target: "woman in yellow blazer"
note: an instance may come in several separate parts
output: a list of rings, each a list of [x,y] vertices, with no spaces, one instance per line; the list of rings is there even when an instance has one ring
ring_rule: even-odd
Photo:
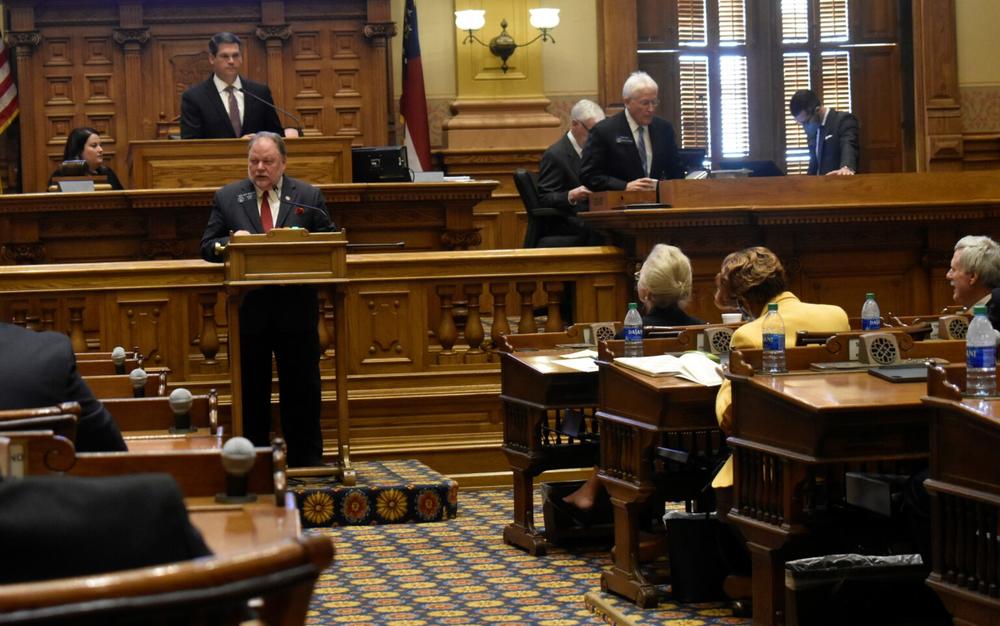
[[[715,302],[721,308],[730,308],[737,305],[750,312],[759,312],[756,319],[740,327],[732,336],[731,349],[762,348],[762,332],[763,318],[769,303],[776,303],[785,326],[786,345],[793,346],[798,331],[834,332],[849,331],[848,315],[839,306],[804,303],[786,288],[785,272],[776,254],[764,247],[752,247],[731,254],[726,257],[716,278],[717,287]],[[716,415],[721,428],[727,435],[732,431],[731,383],[727,378],[720,387],[716,401]],[[731,502],[732,472],[731,457],[713,480],[718,503]],[[728,514],[728,506],[718,509]]]

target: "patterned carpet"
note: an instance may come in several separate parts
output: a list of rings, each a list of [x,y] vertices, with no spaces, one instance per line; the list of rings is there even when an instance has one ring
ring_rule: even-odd
[[[567,626],[608,623],[691,626],[751,623],[749,619],[735,618],[720,604],[677,605],[665,598],[657,609],[644,610],[600,591],[600,568],[610,563],[607,552],[571,552],[556,548],[543,557],[533,557],[502,542],[502,528],[511,520],[512,502],[510,490],[493,491],[462,491],[457,495],[462,511],[457,518],[435,523],[313,529],[309,532],[330,536],[337,546],[334,566],[317,581],[307,624],[351,624],[361,626],[511,625]],[[588,591],[621,618],[593,613],[583,599]]]

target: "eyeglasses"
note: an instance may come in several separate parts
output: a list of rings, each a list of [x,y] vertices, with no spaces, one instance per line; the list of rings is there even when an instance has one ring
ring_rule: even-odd
[[[639,280],[641,271],[636,271],[633,276],[635,281],[638,282]]]
[[[645,108],[654,108],[658,107],[660,103],[660,99],[645,99],[643,100],[638,100],[637,103],[640,107]]]

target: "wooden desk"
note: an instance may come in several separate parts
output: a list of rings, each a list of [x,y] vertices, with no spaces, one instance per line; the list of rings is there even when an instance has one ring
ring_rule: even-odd
[[[656,446],[686,450],[694,457],[711,457],[719,452],[723,440],[712,408],[719,387],[707,387],[675,377],[650,377],[615,364],[601,363],[599,375],[600,396],[597,414],[601,434],[600,479],[610,495],[614,511],[615,539],[612,565],[601,573],[601,587],[628,598],[642,607],[657,606],[656,588],[641,575],[638,558],[640,511],[654,493],[666,500],[693,500],[711,478],[711,471],[694,471],[665,464],[659,473],[654,467]]]
[[[73,263],[95,261],[127,261],[161,259],[199,259],[200,241],[208,220],[216,187],[212,187],[79,193],[0,195],[0,243],[3,253],[0,264]],[[372,183],[320,185],[329,212],[336,225],[347,229],[351,243],[372,243],[405,242],[407,251],[436,250],[463,250],[480,246],[481,236],[473,222],[473,206],[490,197],[497,181],[477,181],[466,183]],[[226,178],[215,178],[215,185],[231,181]]]
[[[956,386],[946,390],[932,372],[928,382],[928,396],[924,400],[930,412],[930,477],[924,484],[930,496],[931,508],[932,570],[926,583],[938,594],[957,625],[1000,624],[1000,581],[998,577],[1000,553],[996,544],[997,523],[1000,518],[1000,466],[996,462],[996,452],[1000,447],[1000,399],[976,399],[955,397],[964,388],[965,368],[959,364],[940,369]]]
[[[506,543],[523,548],[533,555],[545,554],[547,546],[544,535],[538,532],[533,521],[533,478],[545,470],[596,465],[598,452],[597,429],[593,413],[597,400],[597,373],[579,371],[559,364],[559,356],[575,350],[567,350],[503,353],[501,363],[501,400],[503,407],[503,449],[513,473],[514,521],[505,527],[503,537]],[[586,431],[584,438],[572,438],[560,432],[566,415],[570,410],[582,413]]]
[[[667,209],[594,210],[580,215],[590,226],[608,234],[633,260],[641,262],[656,243],[677,244],[692,261],[694,299],[687,312],[704,319],[717,319],[718,312],[713,303],[714,279],[723,258],[732,251],[755,245],[765,245],[780,255],[789,274],[789,288],[804,301],[836,304],[851,312],[859,310],[864,292],[876,291],[882,311],[936,311],[951,303],[951,290],[945,277],[955,242],[970,231],[1000,237],[1000,178],[990,172],[868,174],[849,177],[811,177],[805,176],[716,180],[674,180],[661,182],[659,197],[673,206]],[[626,202],[649,202],[648,194],[624,198]],[[872,275],[871,267],[879,267],[878,275]]]
[[[173,434],[163,430],[135,431],[123,431],[122,435],[130,452],[182,451],[204,449],[221,449],[224,443],[221,427],[218,433],[213,433],[205,428],[200,428],[198,432],[185,434]]]
[[[295,505],[294,494],[287,492],[283,506],[276,506],[273,496],[269,494],[261,494],[256,502],[238,505],[218,504],[210,497],[185,498],[189,514],[193,525],[200,531],[210,549],[218,556],[225,556],[257,549],[264,545],[295,537],[301,534],[299,513]]]
[[[807,539],[838,531],[830,526],[826,506],[844,499],[844,472],[877,466],[884,473],[910,474],[928,455],[928,412],[920,401],[927,386],[922,382],[894,384],[862,372],[824,374],[804,373],[776,376],[756,375],[748,377],[731,374],[734,434],[727,440],[734,453],[734,505],[729,518],[741,529],[751,553],[753,573],[753,624],[782,624],[784,619],[784,564],[794,547],[800,547]]]

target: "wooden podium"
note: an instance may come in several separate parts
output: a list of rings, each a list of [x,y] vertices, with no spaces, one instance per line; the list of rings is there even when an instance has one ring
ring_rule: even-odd
[[[336,476],[346,485],[355,485],[357,475],[350,462],[350,434],[349,430],[347,328],[345,300],[347,239],[344,231],[329,233],[312,233],[303,229],[274,228],[267,234],[232,235],[226,251],[224,286],[227,294],[227,309],[229,324],[229,354],[233,432],[242,435],[242,399],[239,307],[244,295],[250,291],[269,285],[311,285],[317,288],[332,287],[336,344],[335,353],[338,442],[338,456],[335,469]],[[311,470],[295,472],[299,475],[318,473]]]
[[[247,139],[201,139],[197,140],[150,140],[129,142],[128,161],[132,189],[155,189],[205,187],[215,187],[247,176]],[[315,184],[349,183],[352,179],[351,160],[351,141],[345,137],[317,137],[286,139],[289,172],[297,177]]]

